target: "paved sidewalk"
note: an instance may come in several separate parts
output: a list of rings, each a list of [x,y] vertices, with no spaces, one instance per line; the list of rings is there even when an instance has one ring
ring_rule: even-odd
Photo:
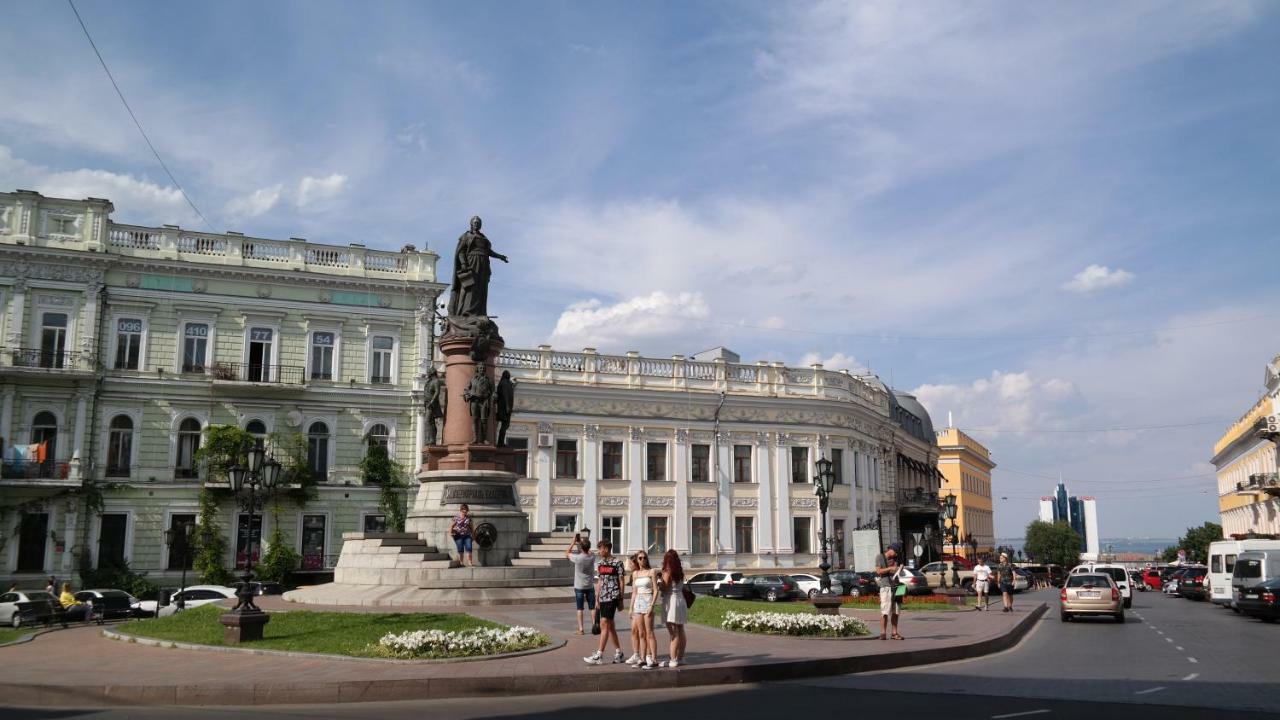
[[[533,626],[566,643],[564,647],[538,654],[484,661],[444,663],[398,663],[221,652],[154,647],[104,638],[97,627],[87,626],[45,634],[26,644],[0,648],[0,696],[5,704],[24,706],[170,705],[231,705],[381,701],[486,695],[515,695],[750,682],[860,672],[974,657],[1012,647],[1044,612],[1044,604],[1019,608],[1014,614],[965,612],[914,612],[903,615],[901,628],[905,641],[879,641],[877,636],[831,640],[742,635],[689,624],[688,665],[677,669],[637,670],[624,665],[588,666],[581,659],[595,648],[595,636],[577,636],[573,606],[518,606],[467,608],[469,613],[504,623]],[[359,612],[386,612],[387,608],[297,606],[272,597],[262,603],[268,610],[337,609]],[[878,615],[862,610],[848,612],[863,618],[878,633]],[[627,645],[627,620],[621,621],[620,636]],[[457,608],[417,608],[413,611],[453,611]]]

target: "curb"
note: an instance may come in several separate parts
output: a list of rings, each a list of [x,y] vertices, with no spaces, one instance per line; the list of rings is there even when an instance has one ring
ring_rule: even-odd
[[[799,660],[747,665],[705,667],[691,666],[639,674],[635,673],[483,676],[310,683],[267,682],[250,685],[173,685],[167,686],[111,685],[73,686],[0,683],[0,695],[9,706],[58,707],[192,705],[253,705],[376,702],[486,696],[490,697],[648,689],[681,688],[708,685],[752,683],[867,672],[967,659],[1002,651],[1015,646],[1049,609],[1042,602],[1002,635],[966,645],[912,650],[887,654]]]

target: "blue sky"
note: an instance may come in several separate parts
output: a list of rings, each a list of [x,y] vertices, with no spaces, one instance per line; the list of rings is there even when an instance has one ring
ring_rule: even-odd
[[[1272,4],[1240,2],[929,3],[129,3],[79,0],[79,9],[142,123],[209,223],[197,219],[149,155],[64,3],[12,4],[0,34],[0,187],[113,199],[119,220],[398,249],[409,242],[448,254],[470,215],[481,214],[492,241],[514,261],[497,269],[492,301],[509,344],[668,355],[724,343],[745,358],[866,368],[919,395],[941,427],[948,413],[991,447],[996,460],[997,531],[1017,536],[1060,471],[1074,492],[1097,496],[1103,535],[1168,535],[1217,516],[1209,458],[1215,437],[1258,398],[1263,363],[1276,352],[1280,152],[1280,11]],[[1157,430],[1059,432],[1154,425],[1188,425]]]

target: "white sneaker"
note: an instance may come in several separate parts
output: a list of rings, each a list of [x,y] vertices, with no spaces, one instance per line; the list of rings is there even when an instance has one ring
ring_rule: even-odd
[[[653,657],[651,656],[647,656],[644,665],[636,665],[642,669],[654,669],[658,667]]]
[[[623,662],[623,653],[619,648],[615,653],[613,657],[613,663],[618,664]]]
[[[638,666],[642,662],[642,658],[637,653],[633,653],[633,655],[625,661],[627,665]],[[620,651],[619,656],[620,658]]]
[[[681,664],[679,660],[675,659],[672,659],[666,662],[666,667],[672,668],[676,668]]]
[[[590,665],[603,665],[603,657],[601,652],[597,651],[591,655],[583,658],[584,662]]]

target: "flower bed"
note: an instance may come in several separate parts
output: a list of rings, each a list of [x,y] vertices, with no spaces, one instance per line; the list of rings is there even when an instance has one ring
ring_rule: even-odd
[[[378,655],[397,658],[447,658],[502,654],[538,648],[550,643],[547,636],[530,627],[514,626],[505,628],[483,628],[459,631],[421,630],[385,634],[371,650]]]
[[[792,613],[762,612],[742,613],[730,611],[725,614],[722,628],[729,630],[776,635],[799,636],[847,637],[868,634],[868,630],[864,622],[857,618],[837,615],[823,615],[807,613]]]

